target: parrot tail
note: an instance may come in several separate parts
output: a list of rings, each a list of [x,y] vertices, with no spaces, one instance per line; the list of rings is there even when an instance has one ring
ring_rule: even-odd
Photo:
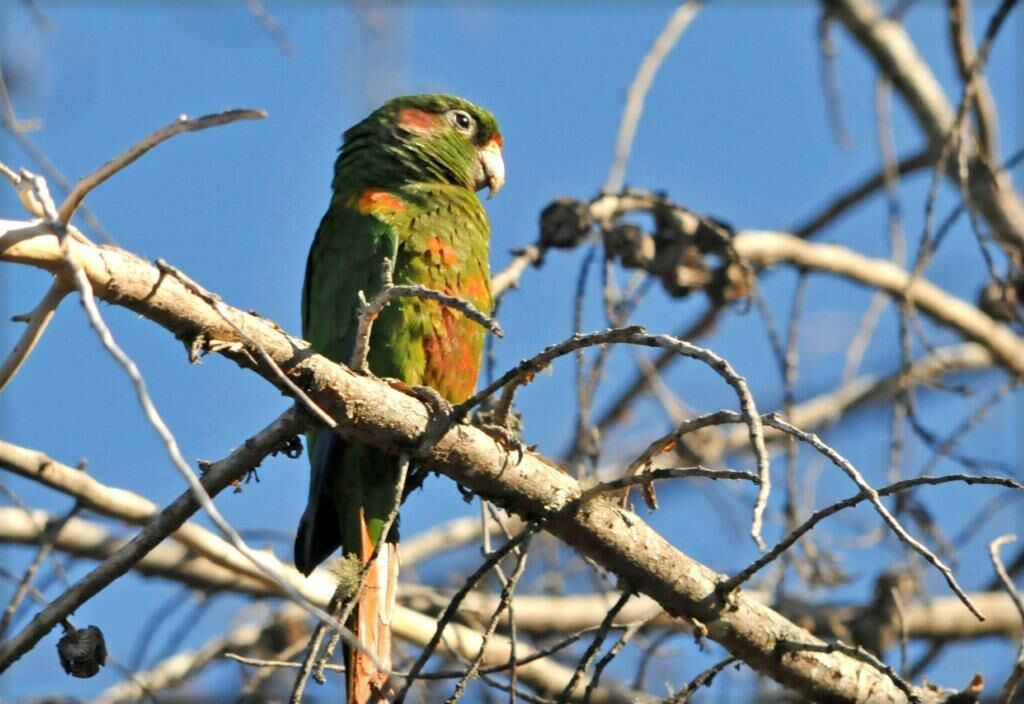
[[[379,667],[365,654],[354,649],[346,649],[347,704],[386,704],[395,695],[389,681],[391,666],[391,620],[395,608],[399,567],[398,544],[388,536],[380,544],[375,557],[373,543],[369,535],[366,522],[360,515],[362,531],[360,558],[367,567],[364,585],[352,618],[355,634],[364,648],[374,656]]]

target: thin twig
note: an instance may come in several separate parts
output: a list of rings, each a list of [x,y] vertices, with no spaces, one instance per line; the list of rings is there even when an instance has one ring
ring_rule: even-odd
[[[592,676],[585,689],[583,697],[583,704],[589,704],[592,695],[599,684],[603,673],[606,668],[630,641],[645,625],[647,621],[640,621],[632,623],[625,629],[618,640],[595,664]],[[652,619],[662,612],[660,608],[651,616]]]
[[[1024,599],[1014,583],[1000,557],[1000,548],[1005,544],[1016,541],[1017,537],[1009,534],[998,537],[989,544],[989,552],[992,563],[1000,582],[1012,600],[1023,622],[1024,622]],[[1017,689],[1024,676],[1024,638],[1022,638],[1019,654],[1011,672],[1000,692],[997,704],[1010,704],[1013,700]]]
[[[721,479],[744,480],[757,485],[760,480],[757,474],[745,471],[726,469],[713,469],[700,466],[695,467],[665,468],[651,469],[639,474],[635,474],[600,483],[588,489],[583,493],[583,497],[589,497],[604,492],[621,490],[628,487],[660,480],[675,478],[702,477],[716,480]]]
[[[606,179],[603,190],[609,193],[617,192],[622,188],[627,164],[633,141],[643,109],[646,95],[662,63],[702,7],[702,0],[689,0],[680,5],[674,12],[644,57],[628,90],[626,104],[621,120],[616,140],[613,161]]]
[[[836,70],[836,56],[838,52],[836,43],[831,32],[834,21],[827,8],[822,10],[818,23],[818,44],[821,63],[821,80],[823,92],[825,96],[828,119],[833,135],[840,148],[845,151],[852,149],[853,143],[844,121],[842,109],[842,97]]]
[[[505,269],[493,276],[491,282],[491,289],[493,298],[496,304],[506,292],[518,287],[521,276],[529,266],[536,264],[543,258],[544,249],[539,246],[531,245],[515,252],[513,260],[507,265]]]
[[[260,0],[246,0],[247,9],[267,35],[276,43],[287,58],[292,59],[296,56],[295,47],[281,26],[271,14]]]
[[[56,625],[81,605],[131,568],[201,507],[198,497],[190,488],[168,506],[143,530],[106,560],[74,584],[39,613],[20,633],[0,645],[0,672],[5,671],[14,662],[27,652]],[[223,460],[212,465],[205,474],[203,494],[207,496],[216,494],[249,471],[270,453],[276,451],[304,425],[295,410],[289,410]]]
[[[670,697],[662,701],[662,704],[687,704],[690,700],[695,692],[704,687],[710,686],[715,677],[722,671],[733,664],[741,661],[736,657],[729,657],[717,663],[699,674],[692,680],[681,690]]]
[[[356,638],[322,609],[308,601],[287,579],[275,564],[263,558],[261,554],[252,550],[216,507],[200,480],[182,456],[176,440],[157,410],[148,391],[146,383],[136,365],[117,344],[102,318],[96,305],[89,280],[81,269],[76,267],[73,273],[74,279],[81,292],[81,299],[90,322],[106,349],[122,367],[132,382],[139,402],[147,419],[162,441],[173,465],[185,481],[200,506],[231,544],[291,599],[316,617],[327,621],[346,638],[346,642],[358,649],[362,649]]]
[[[190,118],[182,114],[172,123],[152,133],[106,163],[95,171],[79,180],[58,209],[58,220],[66,225],[88,193],[115,174],[161,143],[181,133],[197,131],[241,120],[265,119],[267,113],[263,110],[245,109],[234,109],[195,118]]]
[[[53,317],[59,304],[72,289],[63,277],[57,277],[40,302],[27,317],[27,326],[10,354],[0,366],[0,392],[12,380],[38,343]]]
[[[631,326],[577,336],[549,347],[533,357],[521,362],[453,411],[453,418],[464,418],[468,411],[508,384],[519,383],[541,371],[558,358],[587,347],[606,344],[629,344],[660,348],[703,362],[722,378],[736,393],[758,466],[759,492],[753,510],[751,534],[760,547],[764,545],[760,535],[764,513],[771,486],[769,456],[765,445],[761,418],[756,409],[756,405],[744,378],[739,375],[728,362],[710,350],[668,335],[650,335],[640,326]]]
[[[889,666],[877,657],[860,646],[851,646],[838,640],[834,642],[821,644],[815,643],[779,643],[779,649],[785,651],[808,650],[826,653],[838,651],[857,659],[870,665],[890,679],[896,687],[904,693],[911,704],[922,704],[922,699],[913,687]]]
[[[176,439],[161,417],[148,391],[147,385],[135,363],[116,342],[101,315],[95,301],[91,282],[76,259],[76,247],[83,246],[67,236],[67,226],[60,219],[44,180],[36,175],[31,177],[37,199],[44,209],[47,224],[60,239],[71,278],[79,292],[81,301],[90,323],[106,350],[122,368],[132,383],[140,406],[149,423],[163,443],[173,465],[185,481],[199,505],[233,546],[292,600],[316,617],[330,622],[357,649],[363,650],[357,639],[323,610],[310,602],[291,584],[276,565],[251,549],[248,545],[218,510],[198,477],[182,456]],[[108,165],[121,161],[126,165],[153,146],[177,133],[172,132],[163,137],[153,136],[133,149],[142,149],[132,157],[132,149]],[[108,176],[119,169],[103,167],[97,173],[106,171]],[[227,113],[208,118],[214,122]],[[185,129],[202,129],[202,127],[186,127]],[[105,176],[96,181],[96,185],[104,180]],[[148,141],[153,143],[143,148]]]
[[[604,640],[611,629],[615,618],[626,604],[633,596],[634,592],[627,588],[621,593],[619,598],[607,612],[592,641],[584,653],[566,686],[562,691],[557,700],[559,704],[567,704],[584,672],[587,670],[603,644]],[[585,699],[589,698],[585,693]]]
[[[26,134],[42,124],[38,119],[22,120],[17,118],[7,88],[3,73],[2,62],[0,62],[0,107],[2,111],[0,121],[20,145],[65,193],[70,193],[71,185],[69,181],[44,152]],[[105,228],[94,213],[82,206],[79,211],[88,227],[107,242],[114,243],[115,239]]]
[[[609,404],[594,425],[604,434],[623,418],[627,416],[627,410],[636,400],[652,386],[652,376],[642,368],[628,384],[625,391]],[[717,304],[711,304],[691,323],[682,328],[675,336],[680,339],[692,341],[709,333],[721,317],[724,307]],[[650,364],[650,371],[663,374],[672,363],[681,358],[670,350],[662,350]]]
[[[328,428],[336,428],[336,422],[325,412],[296,384],[291,380],[261,345],[257,342],[232,320],[218,295],[207,290],[181,271],[158,257],[156,264],[157,268],[179,280],[187,289],[210,305],[218,314],[261,358],[274,375],[291,393],[294,398],[321,423]]]
[[[852,208],[862,203],[885,185],[884,167],[872,174],[835,197],[815,214],[806,218],[791,228],[792,233],[798,238],[809,239],[823,230]],[[935,159],[932,150],[926,149],[900,159],[897,165],[899,175],[904,176],[926,168],[933,164]]]
[[[306,685],[315,665],[319,666],[317,660],[327,629],[327,622],[320,621],[315,627],[309,639],[302,662],[295,664],[300,670],[294,683],[289,701],[293,704],[302,701]],[[345,588],[340,583],[327,605],[326,609],[328,613],[335,614],[345,595]],[[323,667],[331,668],[326,665],[318,668],[322,676]]]
[[[332,597],[327,609],[340,623],[347,623],[365,587],[369,567],[376,560],[381,546],[385,541],[397,519],[409,467],[409,457],[403,454],[399,459],[399,473],[393,505],[380,533],[381,537],[368,559],[361,566],[357,583],[352,590],[340,584]],[[333,653],[336,642],[333,637],[323,657],[318,657],[320,649],[326,630],[326,623],[318,623],[312,634],[298,675],[293,685],[290,700],[293,704],[300,704],[310,675],[322,684],[323,671]]]
[[[59,519],[49,522],[42,534],[39,547],[33,560],[25,570],[5,611],[0,619],[0,642],[6,639],[7,632],[19,607],[32,586],[32,582],[40,567],[53,550],[60,533],[69,520],[78,514],[82,506],[77,500],[70,510]]]
[[[962,96],[956,115],[943,140],[940,153],[934,167],[931,186],[928,191],[925,207],[925,222],[910,280],[911,283],[922,274],[934,253],[933,233],[935,210],[941,176],[947,168],[955,149],[959,167],[955,174],[963,192],[967,212],[972,218],[973,229],[978,238],[983,254],[988,257],[973,217],[974,206],[965,175],[966,167],[966,136],[962,134],[969,107],[973,104],[992,45],[1006,18],[1018,0],[1003,0],[990,19],[981,46],[975,55],[967,73]]]
[[[495,631],[501,614],[510,607],[514,590],[525,570],[530,540],[530,535],[515,549],[517,556],[515,567],[512,573],[503,583],[498,605],[492,614],[482,636],[479,649],[465,673],[458,681],[452,695],[446,700],[445,704],[456,704],[462,696],[469,681],[476,677],[485,654],[488,640]],[[514,650],[511,654],[511,662],[516,662]],[[515,640],[514,632],[510,644],[514,644]],[[496,569],[500,563],[495,563]]]
[[[868,493],[868,499],[884,521],[899,538],[922,556],[941,572],[950,587],[979,620],[984,620],[983,616],[956,580],[950,568],[928,548],[909,534],[879,499],[878,493],[866,481],[860,473],[848,460],[822,441],[814,434],[805,432],[787,423],[773,413],[765,419],[765,424],[783,431],[808,444],[826,457],[844,472],[862,491]]]
[[[949,28],[954,57],[961,79],[965,84],[972,79],[972,66],[976,58],[976,51],[972,35],[970,0],[949,0]],[[987,82],[980,76],[975,79],[979,83],[971,102],[975,118],[979,141],[983,152],[987,158],[994,160],[998,158],[998,134],[997,113],[993,97]]]
[[[402,704],[408,692],[410,683],[415,680],[441,641],[445,628],[455,615],[459,606],[465,597],[486,574],[507,554],[516,548],[538,530],[536,523],[528,523],[517,535],[496,550],[468,577],[460,590],[453,596],[439,619],[435,632],[410,669],[408,682],[398,691],[394,699],[394,704]]]
[[[749,566],[722,584],[721,591],[728,593],[747,581],[762,568],[774,560],[824,519],[844,509],[849,508],[872,498],[871,492],[862,490],[860,493],[832,504],[815,512],[802,524]],[[1019,482],[1003,477],[982,477],[964,474],[931,477],[923,476],[903,480],[877,490],[878,497],[888,496],[920,485],[937,485],[959,481],[970,485],[977,484],[1002,486],[1014,489],[1024,488]]]

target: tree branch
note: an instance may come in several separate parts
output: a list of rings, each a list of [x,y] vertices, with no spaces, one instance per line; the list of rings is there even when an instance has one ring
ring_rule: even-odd
[[[995,356],[999,363],[1016,376],[1024,376],[1024,341],[1009,328],[997,322],[974,306],[944,291],[937,286],[918,277],[912,280],[906,271],[886,260],[868,258],[844,247],[828,244],[812,244],[785,233],[754,231],[744,231],[735,236],[734,247],[740,256],[756,265],[768,267],[784,262],[802,268],[838,275],[860,284],[884,291],[897,298],[901,297],[941,325],[950,328],[960,336],[983,345]]]
[[[430,411],[418,400],[312,353],[305,342],[289,336],[269,322],[225,305],[225,314],[243,327],[285,373],[337,422],[341,435],[395,453],[416,449],[413,458],[486,497],[498,497],[515,513],[540,520],[545,529],[618,575],[638,590],[648,594],[672,614],[702,621],[711,637],[759,671],[811,699],[829,702],[856,702],[869,690],[876,702],[905,702],[905,695],[875,669],[844,654],[802,650],[780,654],[775,647],[783,642],[818,644],[822,641],[739,592],[726,604],[719,600],[717,586],[722,576],[673,547],[635,515],[597,499],[581,503],[581,486],[543,457],[527,451],[516,467],[509,467],[509,457],[488,434],[472,427],[454,426],[431,448],[419,448],[419,440],[428,428]],[[98,297],[126,307],[159,324],[190,344],[197,339],[236,343],[219,347],[221,353],[247,368],[255,369],[276,386],[281,384],[216,312],[182,284],[135,256],[118,248],[80,248],[78,260]],[[64,264],[56,236],[23,229],[27,223],[0,222],[0,258],[52,270]],[[1000,359],[1007,357],[1005,334],[1000,337]]]
[[[193,491],[187,490],[134,538],[102,564],[77,582],[40,612],[21,632],[0,646],[0,672],[4,671],[29,650],[56,625],[79,606],[128,570],[200,508]],[[271,452],[278,450],[295,435],[301,424],[297,414],[289,410],[223,460],[210,466],[203,478],[203,487],[210,496],[217,494],[232,482],[241,478]]]

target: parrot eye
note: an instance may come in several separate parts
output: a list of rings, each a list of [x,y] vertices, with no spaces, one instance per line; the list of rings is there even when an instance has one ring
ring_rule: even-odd
[[[473,131],[474,125],[474,120],[467,112],[460,110],[454,110],[449,112],[449,118],[458,131],[469,134]]]

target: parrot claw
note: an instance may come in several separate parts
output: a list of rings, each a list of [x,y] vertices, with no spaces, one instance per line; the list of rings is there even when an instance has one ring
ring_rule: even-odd
[[[407,386],[407,393],[422,402],[427,406],[430,417],[430,423],[446,429],[450,426],[454,411],[453,405],[443,397],[434,388],[427,386]]]
[[[515,467],[522,462],[526,452],[533,449],[525,445],[520,436],[516,431],[500,425],[475,422],[471,424],[495,440],[498,445],[509,454],[515,452],[516,456]]]
[[[430,418],[426,429],[423,434],[414,451],[418,453],[429,448],[451,427],[454,410],[453,405],[440,395],[438,391],[428,386],[413,386],[396,379],[386,379],[385,381],[393,388],[419,400],[427,406]]]

